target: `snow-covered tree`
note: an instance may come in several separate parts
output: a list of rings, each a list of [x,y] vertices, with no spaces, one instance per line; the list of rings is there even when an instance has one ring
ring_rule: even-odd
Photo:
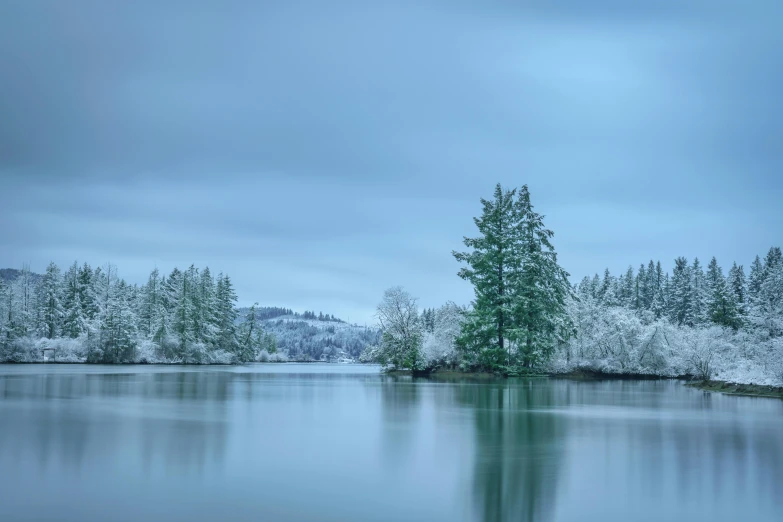
[[[238,349],[238,344],[236,338],[236,326],[235,324],[237,316],[236,305],[237,297],[230,279],[227,275],[219,274],[216,291],[216,312],[215,316],[217,321],[216,337],[217,347],[231,353],[236,353]]]
[[[61,284],[61,273],[59,267],[53,262],[48,265],[39,287],[37,299],[38,309],[37,317],[39,321],[39,330],[40,334],[50,339],[59,335],[63,317],[62,291]]]
[[[428,315],[432,321],[432,329],[425,332],[423,337],[422,348],[427,367],[432,368],[445,366],[452,367],[458,365],[459,361],[456,343],[467,310],[450,301],[437,309],[430,309]]]
[[[378,362],[399,369],[424,370],[426,362],[421,349],[423,333],[418,311],[417,300],[401,287],[397,286],[386,290],[380,303],[377,308],[376,316],[382,333],[382,338],[376,355]]]
[[[81,286],[80,271],[78,263],[74,262],[73,264],[65,274],[63,280],[63,326],[62,330],[64,335],[71,338],[76,338],[88,331],[87,317],[85,315],[82,299],[84,292]]]
[[[733,292],[730,290],[715,257],[713,257],[708,267],[706,279],[706,317],[712,322],[719,325],[730,327],[735,329],[739,327],[739,315]]]

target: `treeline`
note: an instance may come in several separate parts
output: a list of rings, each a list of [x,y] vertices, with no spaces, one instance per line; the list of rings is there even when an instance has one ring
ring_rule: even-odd
[[[781,300],[783,296],[783,256],[779,247],[772,247],[763,260],[757,255],[747,277],[743,266],[734,262],[726,275],[714,256],[705,271],[697,257],[691,264],[685,257],[677,257],[671,277],[662,270],[660,261],[655,263],[651,260],[647,266],[642,264],[636,272],[630,265],[624,275],[615,278],[606,268],[602,279],[596,274],[592,279],[584,278],[577,288],[577,295],[584,297],[589,296],[607,307],[620,306],[643,313],[649,313],[655,319],[667,318],[673,324],[692,327],[712,324],[737,329],[763,330],[766,335],[773,337],[783,335]]]
[[[320,312],[316,315],[314,311],[305,311],[301,316],[303,319],[310,320],[326,321],[337,322],[342,322],[341,320],[330,314],[324,314]],[[297,313],[296,316],[300,316]]]
[[[64,272],[54,263],[50,263],[44,275],[37,277],[25,268],[9,283],[0,283],[0,361],[20,362],[41,360],[43,349],[56,347],[58,360],[104,363],[146,362],[233,363],[257,360],[263,353],[276,353],[276,340],[260,327],[260,319],[254,312],[237,326],[236,294],[229,276],[222,274],[213,277],[208,267],[202,270],[192,266],[185,270],[175,268],[169,275],[161,275],[157,269],[152,271],[145,285],[130,285],[118,276],[116,269],[110,265],[95,268],[75,263]]]
[[[362,359],[376,361],[390,367],[426,371],[446,367],[511,374],[534,371],[565,372],[583,368],[609,373],[716,378],[734,382],[783,385],[783,258],[780,247],[772,247],[763,259],[757,256],[746,275],[745,267],[734,263],[726,274],[714,257],[704,270],[698,259],[676,258],[671,275],[663,270],[660,262],[650,262],[616,277],[607,271],[572,286],[564,269],[559,266],[551,239],[554,233],[543,225],[543,216],[533,211],[527,187],[506,191],[498,184],[492,200],[482,200],[482,215],[474,220],[480,234],[463,239],[468,251],[452,253],[464,265],[458,275],[473,284],[475,297],[469,308],[459,308],[452,304],[419,312],[414,296],[399,287],[388,289],[377,309],[383,335],[380,342],[366,351]]]

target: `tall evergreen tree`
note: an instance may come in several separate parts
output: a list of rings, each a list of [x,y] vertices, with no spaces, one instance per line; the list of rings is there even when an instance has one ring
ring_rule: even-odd
[[[737,307],[733,298],[733,294],[729,288],[715,257],[713,257],[708,267],[706,278],[706,317],[712,322],[720,325],[734,328],[738,328],[739,324],[739,319]]]
[[[708,298],[707,294],[707,290],[705,286],[705,275],[698,258],[695,258],[690,270],[691,280],[691,292],[689,316],[687,323],[691,325],[701,324],[708,320],[708,314],[705,308],[705,302]]]
[[[647,272],[644,264],[641,264],[636,276],[635,285],[635,304],[634,308],[641,310],[647,309],[647,304],[644,302],[647,294],[647,288],[646,288],[648,280],[647,276]]]
[[[468,266],[461,269],[457,275],[473,284],[475,296],[473,308],[465,324],[459,342],[465,349],[471,363],[493,369],[508,363],[506,345],[511,313],[511,293],[509,277],[521,264],[518,251],[513,246],[519,231],[518,218],[514,211],[515,190],[505,190],[497,183],[492,200],[481,199],[482,215],[474,220],[480,235],[475,238],[464,237],[464,245],[472,250],[465,252],[453,252],[454,257]]]
[[[534,211],[527,186],[515,190],[504,190],[497,184],[493,200],[481,200],[483,209],[482,216],[473,220],[480,232],[480,237],[463,239],[470,252],[453,252],[456,259],[469,265],[460,270],[459,275],[474,285],[475,298],[472,311],[468,314],[457,342],[466,353],[468,364],[494,369],[519,364],[530,366],[550,356],[557,341],[566,335],[565,301],[571,290],[566,273],[557,263],[556,254],[550,240],[554,233],[544,227],[542,216]]]
[[[39,287],[38,298],[38,317],[40,321],[39,331],[43,335],[50,339],[58,335],[62,323],[63,313],[61,281],[61,273],[59,267],[52,262],[48,265]]]
[[[159,270],[156,267],[149,275],[147,283],[143,286],[139,312],[140,326],[140,330],[148,337],[152,337],[160,327],[161,314],[166,310],[163,305],[162,290],[162,284],[160,278]]]
[[[236,331],[235,322],[237,317],[236,306],[237,297],[230,280],[229,276],[220,274],[218,278],[216,293],[217,319],[217,346],[222,349],[233,353],[237,352]]]
[[[734,262],[729,272],[727,282],[737,309],[738,314],[742,323],[748,312],[747,283],[743,266]]]
[[[675,264],[672,275],[670,287],[669,304],[669,316],[671,321],[679,325],[687,324],[692,327],[692,306],[691,301],[693,293],[692,291],[690,270],[687,259],[683,257],[679,257],[675,259]]]
[[[628,269],[622,279],[622,283],[620,295],[620,299],[623,306],[631,308],[634,306],[635,296],[635,279],[633,267],[629,265]]]
[[[63,325],[63,334],[71,338],[76,338],[83,333],[87,331],[87,320],[84,313],[84,308],[81,298],[83,292],[81,285],[79,274],[80,270],[78,265],[75,261],[63,278],[64,291],[63,292],[63,312],[64,316]]]
[[[665,278],[660,261],[658,261],[655,267],[655,274],[653,282],[654,287],[653,290],[653,299],[651,305],[651,311],[653,312],[655,319],[661,318],[665,313],[667,305],[666,303],[665,284]]]
[[[514,327],[510,332],[510,336],[517,346],[522,366],[530,367],[551,357],[558,343],[566,340],[571,330],[566,311],[566,300],[573,294],[567,273],[557,262],[557,255],[551,242],[554,232],[544,226],[543,216],[533,210],[527,185],[522,185],[514,210],[520,233],[514,244],[514,250],[519,253],[518,266],[513,278],[513,297]]]

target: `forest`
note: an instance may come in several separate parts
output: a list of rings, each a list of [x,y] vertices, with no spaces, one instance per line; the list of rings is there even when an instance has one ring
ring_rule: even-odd
[[[153,269],[145,285],[131,285],[118,276],[116,268],[111,265],[94,268],[73,263],[64,274],[55,263],[50,263],[43,275],[34,274],[26,267],[19,271],[6,270],[0,282],[0,362],[39,362],[47,358],[62,362],[118,363],[241,363],[269,357],[276,352],[275,338],[261,328],[261,319],[253,307],[241,322],[237,322],[236,294],[229,276],[221,274],[213,277],[209,269],[200,270],[193,265],[184,271],[176,268],[166,277]]]
[[[383,333],[380,344],[368,348],[362,360],[379,362],[388,368],[430,372],[441,368],[509,374],[593,372],[616,375],[678,377],[783,386],[783,258],[780,247],[772,247],[763,258],[757,255],[749,270],[733,262],[727,273],[713,256],[705,269],[699,259],[676,258],[671,274],[663,270],[661,262],[649,261],[616,276],[605,270],[603,276],[586,277],[572,286],[567,272],[559,265],[552,241],[554,233],[545,227],[542,216],[534,211],[527,186],[507,191],[498,185],[491,200],[482,199],[483,214],[475,220],[479,235],[463,239],[468,251],[452,253],[463,266],[457,275],[473,284],[475,298],[467,308],[448,303],[439,308],[419,311],[416,298],[400,286],[387,289],[377,310]]]
[[[306,311],[299,313],[284,307],[236,307],[237,297],[229,275],[213,275],[208,267],[201,270],[192,265],[185,271],[175,268],[167,276],[154,269],[144,285],[132,285],[120,278],[114,266],[93,267],[73,263],[64,274],[55,263],[50,263],[44,274],[36,274],[25,267],[21,270],[7,269],[0,270],[0,362],[40,362],[44,360],[63,362],[124,363],[238,364],[247,362],[324,361],[358,358],[368,344],[377,344],[380,335],[377,329],[348,324],[329,313]]]

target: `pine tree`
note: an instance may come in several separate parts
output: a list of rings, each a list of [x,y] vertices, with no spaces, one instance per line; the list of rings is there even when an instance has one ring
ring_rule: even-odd
[[[75,261],[64,276],[63,315],[64,313],[63,330],[63,334],[71,338],[76,338],[83,333],[87,332],[88,327],[81,298],[83,291],[80,284],[80,270],[78,265]]]
[[[743,266],[734,262],[728,274],[728,282],[729,288],[733,295],[733,299],[736,304],[737,310],[742,323],[748,312],[747,283]]]
[[[660,319],[665,313],[667,307],[665,293],[665,278],[660,261],[658,261],[655,267],[655,275],[653,279],[653,300],[651,306],[651,311],[653,312],[655,319]]]
[[[218,278],[216,293],[217,343],[218,347],[229,352],[236,353],[237,349],[235,321],[237,316],[235,305],[237,298],[230,280],[229,276],[220,274]]]
[[[521,237],[517,238],[516,246],[521,254],[521,264],[513,279],[513,293],[514,327],[510,332],[510,338],[517,344],[522,366],[529,367],[549,359],[557,346],[568,338],[571,328],[566,311],[566,300],[572,296],[572,289],[568,279],[569,274],[557,263],[557,255],[551,241],[555,233],[545,227],[542,215],[534,212],[527,185],[522,186],[514,210],[520,225]]]
[[[257,309],[258,303],[253,304],[246,315],[238,333],[238,351],[237,353],[239,361],[245,362],[255,361],[264,346],[264,333],[260,325],[257,315]]]
[[[99,349],[91,351],[92,359],[99,359],[93,362],[116,363],[132,362],[135,356],[136,342],[136,318],[132,311],[132,298],[131,287],[123,280],[115,281],[109,276],[106,280],[110,288],[106,293],[108,297],[102,315],[99,336]],[[111,275],[110,268],[105,274]]]
[[[620,295],[620,300],[623,306],[630,308],[634,307],[635,295],[635,279],[633,267],[629,265],[628,269],[622,279],[622,285]]]
[[[772,248],[766,257],[763,266],[760,286],[754,309],[754,322],[766,331],[770,337],[778,337],[783,335],[783,261],[780,248]]]
[[[94,286],[95,273],[86,262],[79,270],[78,278],[79,280],[78,285],[80,293],[79,300],[82,306],[82,315],[88,323],[96,320],[99,314],[99,310],[98,301]]]
[[[678,325],[684,325],[693,326],[692,319],[692,306],[691,301],[693,294],[691,284],[691,277],[690,270],[687,259],[683,257],[679,257],[675,259],[675,266],[673,270],[670,287],[669,304],[669,316],[671,321]]]
[[[602,302],[604,301],[607,293],[609,291],[612,284],[612,277],[608,268],[606,268],[604,272],[603,278],[599,287],[598,292],[598,300]]]
[[[739,324],[739,318],[736,304],[733,298],[733,294],[730,290],[715,257],[713,257],[708,267],[706,278],[706,288],[707,292],[706,307],[706,315],[709,320],[717,324],[734,328],[738,328]]]
[[[0,279],[0,358],[6,359],[8,354],[14,331],[13,319],[14,305],[12,288]]]
[[[647,294],[646,284],[647,286],[647,272],[644,264],[641,264],[636,276],[635,287],[635,308],[638,310],[644,310],[648,308],[645,302],[645,297]]]
[[[173,332],[177,337],[179,345],[179,357],[184,357],[190,346],[195,340],[195,333],[197,329],[196,320],[196,315],[197,303],[195,302],[197,273],[195,268],[192,264],[189,269],[181,275],[178,291],[177,307],[174,312],[173,327]]]
[[[497,184],[492,202],[482,199],[483,212],[481,217],[474,220],[481,235],[476,238],[465,238],[464,243],[473,251],[453,254],[457,260],[469,264],[458,273],[473,284],[476,298],[463,326],[458,342],[465,352],[468,364],[493,369],[519,364],[529,367],[549,357],[558,341],[566,335],[565,301],[572,291],[566,273],[557,263],[557,257],[550,240],[554,234],[543,225],[543,216],[533,211],[527,186],[517,190],[504,190]]]
[[[63,313],[61,290],[61,273],[59,268],[55,263],[51,262],[48,266],[40,285],[38,295],[38,316],[40,321],[39,332],[50,340],[58,335],[62,323]]]
[[[153,336],[160,327],[161,315],[164,310],[163,305],[161,283],[159,271],[156,267],[150,274],[147,282],[142,289],[142,294],[139,312],[140,325],[140,329],[148,338]]]
[[[517,270],[521,263],[518,252],[513,248],[519,225],[514,209],[515,190],[505,190],[497,183],[492,200],[480,199],[483,209],[481,217],[473,219],[481,235],[475,238],[464,237],[464,245],[472,250],[465,252],[453,252],[454,257],[469,266],[461,269],[457,275],[473,284],[475,295],[472,310],[464,326],[459,342],[466,352],[469,363],[492,369],[508,364],[506,350],[507,332],[511,318],[511,297],[509,275]]]
[[[705,288],[704,273],[699,262],[698,258],[695,258],[690,272],[691,276],[691,292],[689,316],[686,324],[693,325],[701,324],[707,320],[709,315],[705,308],[705,301],[707,298],[707,289]]]
[[[198,325],[196,336],[198,340],[210,346],[214,346],[217,338],[218,323],[217,316],[217,305],[215,284],[208,266],[200,275],[198,294],[199,293],[197,314],[198,320]]]

